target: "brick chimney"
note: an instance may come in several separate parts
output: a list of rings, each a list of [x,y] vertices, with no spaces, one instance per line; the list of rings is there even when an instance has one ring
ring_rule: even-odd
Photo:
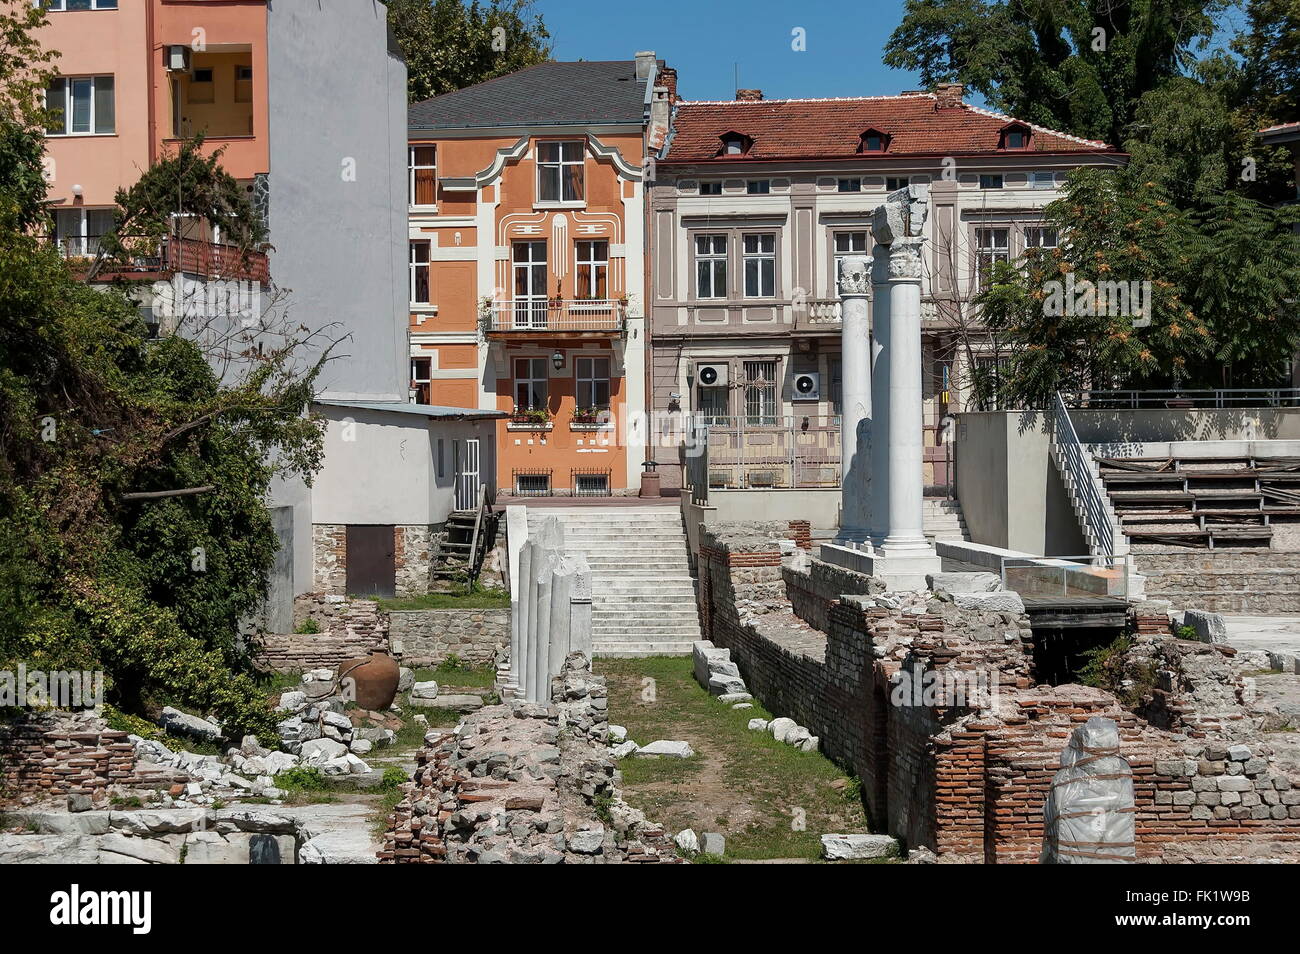
[[[936,109],[958,109],[963,107],[964,85],[959,83],[938,84],[934,91],[936,98]]]
[[[659,70],[656,81],[656,86],[667,88],[669,104],[675,103],[678,97],[677,87],[678,85],[678,74],[676,69],[665,66]]]
[[[738,89],[735,93],[735,101],[759,101],[763,100],[763,94],[761,89]]]
[[[639,81],[644,81],[648,78],[656,63],[657,58],[654,51],[639,51],[635,53],[636,71],[636,79]]]

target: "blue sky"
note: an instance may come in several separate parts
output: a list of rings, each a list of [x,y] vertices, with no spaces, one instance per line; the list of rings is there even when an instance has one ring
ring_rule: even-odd
[[[767,98],[893,94],[919,85],[915,74],[887,69],[880,61],[883,46],[902,17],[903,0],[803,0],[656,0],[652,3],[615,4],[607,0],[537,0],[536,5],[553,37],[555,59],[628,59],[637,50],[652,49],[679,71],[679,93],[689,99],[733,99],[735,69],[738,65],[741,88],[762,88]],[[792,31],[798,26],[806,32],[806,52],[792,50]]]
[[[883,47],[903,16],[904,0],[657,0],[651,3],[616,4],[608,0],[534,0],[553,37],[555,59],[628,59],[638,50],[652,49],[679,71],[680,95],[690,99],[732,99],[735,90],[734,71],[738,66],[741,88],[761,88],[767,98],[887,95],[921,87],[916,74],[886,68],[881,61]],[[792,50],[793,29],[805,30],[806,52]],[[1244,19],[1239,11],[1230,9],[1223,19],[1228,27],[1241,27]],[[980,104],[981,98],[968,94],[968,101]]]

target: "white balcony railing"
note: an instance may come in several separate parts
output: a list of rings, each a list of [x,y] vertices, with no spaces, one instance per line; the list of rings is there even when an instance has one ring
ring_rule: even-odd
[[[593,299],[548,301],[542,298],[493,302],[487,317],[486,330],[490,332],[575,332],[598,331],[617,332],[622,330],[626,305],[619,300]]]

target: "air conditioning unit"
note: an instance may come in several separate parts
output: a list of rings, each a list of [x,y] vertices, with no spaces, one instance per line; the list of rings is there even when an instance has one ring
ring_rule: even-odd
[[[701,364],[696,365],[696,380],[698,385],[704,387],[715,387],[728,386],[728,366],[724,364]]]
[[[191,51],[189,47],[184,45],[168,45],[166,49],[166,62],[168,71],[189,71],[191,62]]]
[[[817,401],[821,399],[820,388],[820,374],[815,372],[796,374],[794,378],[794,392],[793,401]]]

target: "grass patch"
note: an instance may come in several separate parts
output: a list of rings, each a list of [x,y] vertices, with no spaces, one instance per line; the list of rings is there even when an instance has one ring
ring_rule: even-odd
[[[474,688],[490,688],[495,684],[496,672],[494,666],[475,666],[453,655],[435,668],[419,668],[414,673],[414,681],[421,682],[432,680],[438,682],[439,686]]]
[[[472,590],[463,589],[447,593],[434,593],[404,598],[375,598],[379,608],[385,611],[403,611],[437,609],[508,609],[510,605],[509,591],[502,588],[482,588],[476,587]]]
[[[751,718],[774,718],[756,700],[751,709],[735,710],[710,695],[695,682],[690,657],[652,657],[626,660],[597,660],[598,672],[608,677],[610,721],[627,727],[630,738],[643,745],[658,739],[687,740],[698,754],[690,759],[624,759],[620,764],[625,799],[674,832],[689,827],[699,832],[718,831],[727,838],[727,859],[820,858],[820,834],[869,831],[858,787],[833,763],[819,753],[805,753],[746,726]]]

